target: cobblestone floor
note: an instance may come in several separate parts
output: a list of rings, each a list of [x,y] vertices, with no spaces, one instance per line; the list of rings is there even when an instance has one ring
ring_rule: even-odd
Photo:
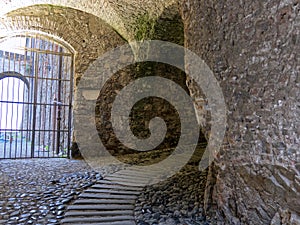
[[[102,176],[112,173],[122,168],[117,166],[107,166],[102,168],[96,172],[83,160],[53,159],[28,159],[24,160],[0,160],[0,224],[16,224],[21,225],[29,224],[42,225],[40,224],[53,225],[60,224],[65,217],[66,209],[75,202],[83,191],[97,183],[102,182]],[[206,173],[200,173],[197,168],[199,156],[192,158],[189,164],[179,173],[175,176],[165,181],[153,186],[147,186],[142,192],[135,205],[135,217],[137,224],[143,225],[150,224],[154,225],[169,224],[197,224],[206,225],[215,223],[203,214],[202,203]],[[122,161],[139,161],[142,157],[147,165],[149,157],[129,155],[131,156],[126,158]],[[152,156],[150,164],[155,163],[155,158],[161,158]]]
[[[204,212],[203,205],[203,199],[206,177],[206,170],[200,173],[197,167],[186,166],[183,170],[167,180],[151,186],[147,186],[140,195],[135,206],[135,217],[138,225],[213,225],[218,223],[214,218],[207,217]]]
[[[0,224],[16,224],[20,225],[25,224],[60,224],[61,219],[63,219],[66,206],[72,203],[82,191],[96,182],[101,179],[101,175],[95,172],[82,160],[54,159],[28,159],[24,160],[0,160]]]
[[[198,165],[202,154],[205,149],[205,145],[199,145],[194,155],[190,160],[189,163],[173,176],[166,180],[150,186],[146,186],[138,198],[135,205],[135,218],[138,225],[214,225],[218,222],[215,218],[211,218],[205,214],[203,207],[204,194],[207,175],[207,170],[199,171]]]

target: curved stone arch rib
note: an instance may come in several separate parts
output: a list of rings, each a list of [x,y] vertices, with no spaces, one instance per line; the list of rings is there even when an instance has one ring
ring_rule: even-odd
[[[115,11],[109,2],[102,0],[93,1],[91,0],[84,1],[72,0],[31,0],[23,1],[15,0],[11,0],[5,2],[0,10],[0,17],[5,17],[5,14],[18,9],[38,5],[48,5],[49,7],[53,6],[64,7],[72,8],[78,10],[94,15],[100,18],[106,22],[116,30],[123,36],[126,37],[127,32],[126,31],[125,25],[119,15]]]
[[[10,38],[21,37],[31,37],[35,38],[37,37],[43,39],[49,40],[53,40],[55,43],[68,50],[70,54],[76,54],[76,51],[73,46],[63,39],[59,37],[42,31],[32,30],[19,30],[13,31],[1,32],[1,27],[0,30],[0,43],[10,39]]]
[[[28,90],[30,85],[28,80],[21,74],[17,72],[11,71],[6,71],[8,72],[4,72],[0,73],[0,80],[7,78],[15,78],[19,79],[24,82],[27,88],[28,88]]]
[[[9,35],[11,36],[22,33],[38,32],[56,38],[56,40],[60,40],[65,44],[69,44],[74,50],[75,73],[80,77],[86,69],[88,64],[107,51],[120,45],[126,42],[114,28],[99,17],[82,11],[71,8],[61,8],[54,6],[47,10],[48,6],[42,5],[19,9],[11,13],[4,18],[0,18],[0,39]],[[33,15],[29,13],[33,11]],[[80,20],[83,16],[84,20]],[[63,18],[67,16],[67,19]]]

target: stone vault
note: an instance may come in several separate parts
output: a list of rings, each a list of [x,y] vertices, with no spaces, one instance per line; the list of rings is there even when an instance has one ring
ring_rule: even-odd
[[[99,56],[111,49],[133,40],[155,39],[166,40],[182,45],[198,54],[212,69],[223,91],[228,110],[227,114],[228,128],[221,151],[210,168],[206,191],[206,204],[208,212],[212,208],[216,209],[219,217],[225,219],[225,224],[270,224],[287,218],[291,221],[299,221],[300,207],[300,164],[299,160],[300,138],[300,100],[299,74],[300,34],[300,6],[298,1],[282,1],[278,0],[268,1],[246,1],[184,0],[179,2],[170,0],[166,1],[138,1],[134,0],[114,1],[97,1],[34,0],[28,1],[6,0],[0,10],[0,39],[17,32],[38,31],[60,38],[74,48],[76,68],[75,74],[78,82],[91,63]],[[178,82],[184,85],[186,81],[190,94],[205,101],[200,89],[187,76]],[[205,135],[209,139],[209,112],[200,110],[199,115],[203,116],[201,123]],[[81,102],[87,100],[82,95],[77,100],[73,109],[82,111]],[[134,68],[122,72],[119,78],[130,74]]]

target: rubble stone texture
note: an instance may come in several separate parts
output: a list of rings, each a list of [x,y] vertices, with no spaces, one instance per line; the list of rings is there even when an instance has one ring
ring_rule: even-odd
[[[76,78],[78,83],[88,66],[99,56],[113,48],[132,40],[157,39],[171,41],[182,45],[198,54],[212,69],[222,88],[228,110],[227,115],[228,127],[223,147],[210,170],[206,187],[205,202],[207,209],[217,209],[219,216],[226,220],[226,224],[263,224],[298,223],[300,211],[300,164],[299,159],[300,127],[299,123],[300,109],[299,66],[300,42],[299,36],[300,30],[300,4],[297,0],[282,1],[278,0],[250,1],[185,0],[178,2],[172,0],[148,1],[135,1],[131,0],[115,1],[89,0],[85,1],[47,0],[30,0],[26,1],[6,0],[0,10],[0,16],[9,13],[0,20],[0,37],[4,37],[7,32],[22,30],[38,30],[61,38],[75,49]],[[209,112],[204,106],[206,100],[198,86],[188,78],[187,83],[190,94],[194,98],[199,117],[199,121],[207,138],[209,138],[210,119]],[[90,101],[90,107],[94,107],[97,90],[93,92],[77,92],[74,110],[86,110],[86,102]],[[121,74],[120,84],[128,83],[128,74],[134,77],[130,69]],[[184,23],[184,32],[180,27],[180,23]]]
[[[299,43],[300,21],[299,12],[300,6],[298,1],[218,1],[186,0],[183,4],[183,16],[185,24],[185,46],[201,56],[214,72],[223,90],[228,109],[228,132],[224,141],[226,145],[216,161],[215,167],[211,169],[211,174],[209,187],[214,186],[206,194],[207,200],[211,206],[212,201],[216,204],[221,216],[226,218],[228,224],[269,224],[276,213],[279,209],[293,211],[300,214],[299,193],[299,98],[300,94],[299,83]]]

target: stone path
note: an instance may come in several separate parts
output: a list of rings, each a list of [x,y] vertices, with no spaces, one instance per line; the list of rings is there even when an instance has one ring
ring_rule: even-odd
[[[205,174],[201,175],[195,170],[195,176],[184,171],[169,179],[155,185],[147,186],[150,178],[156,180],[162,169],[145,170],[140,167],[122,167],[115,165],[104,167],[96,173],[83,161],[60,159],[28,159],[26,160],[2,160],[0,166],[1,177],[0,190],[0,224],[14,224],[57,225],[61,224],[72,225],[86,224],[97,225],[160,225],[167,224],[182,225],[201,224],[205,225],[210,224],[202,215],[198,193],[205,181]],[[163,173],[167,174],[170,168],[164,168]],[[198,165],[194,159],[192,168]],[[168,165],[173,168],[173,162]],[[180,184],[184,184],[181,189]],[[179,188],[183,192],[178,192]]]
[[[135,225],[134,211],[135,207],[135,201],[143,189],[140,185],[147,179],[143,176],[137,176],[136,172],[129,169],[125,170],[119,171],[111,175],[106,176],[104,179],[99,181],[82,193],[79,197],[73,204],[74,205],[68,207],[65,217],[62,221],[63,224],[70,224],[74,225],[81,224],[116,225]]]
[[[143,190],[145,186],[152,182],[156,183],[162,177],[166,177],[177,163],[175,160],[166,165],[164,169],[153,167],[145,167],[152,169],[146,169],[143,166],[139,167],[127,167],[114,173],[109,174],[97,182],[78,196],[78,198],[72,205],[68,207],[65,217],[62,221],[63,224],[70,224],[74,225],[85,224],[112,225],[136,225],[134,214],[136,200]]]
[[[158,174],[156,170],[147,171],[133,167],[128,167],[109,175],[105,176],[104,179],[98,181],[78,196],[77,200],[67,208],[62,224],[71,225],[89,224],[92,225],[145,225],[167,225],[171,224],[176,225],[197,224],[206,225],[210,224],[202,214],[201,201],[202,196],[198,195],[197,191],[204,191],[206,172],[201,174],[193,165],[191,173],[191,165],[175,176],[165,181],[154,185],[154,189],[152,186],[146,186],[149,182],[149,178]],[[174,193],[179,198],[171,199],[173,205],[168,205],[164,205],[164,198],[168,198],[170,195],[174,197]],[[151,196],[154,194],[157,201],[162,201],[158,206]],[[177,191],[181,188],[177,185],[183,185],[183,195]],[[176,189],[171,183],[181,183],[176,185]],[[160,191],[160,200],[156,198]],[[170,206],[170,210],[165,208]],[[165,209],[169,213],[164,213]],[[159,207],[159,210],[154,209]]]

